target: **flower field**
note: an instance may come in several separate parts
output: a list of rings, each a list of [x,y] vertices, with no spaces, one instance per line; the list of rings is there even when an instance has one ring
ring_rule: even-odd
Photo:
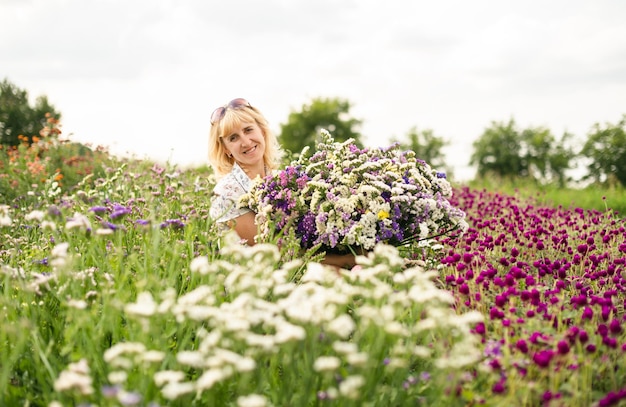
[[[464,211],[469,228],[464,235],[444,236],[398,249],[380,243],[351,270],[334,271],[298,251],[296,240],[243,247],[230,236],[220,237],[208,215],[213,179],[208,169],[181,170],[138,160],[105,167],[102,176],[92,176],[62,193],[52,182],[0,203],[0,309],[0,405],[61,406],[301,406],[308,405],[367,406],[614,406],[626,404],[626,232],[623,215],[589,210],[544,207],[505,195],[457,187],[449,201]]]

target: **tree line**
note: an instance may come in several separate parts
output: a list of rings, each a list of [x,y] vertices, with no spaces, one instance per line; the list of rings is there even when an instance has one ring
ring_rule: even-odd
[[[577,150],[573,144],[574,136],[567,132],[558,137],[545,127],[520,128],[512,117],[507,121],[494,121],[475,139],[469,164],[476,167],[476,177],[523,178],[535,180],[542,183],[554,183],[562,187],[573,181],[592,181],[598,183],[626,186],[626,114],[616,123],[594,124],[588,134],[583,146]],[[289,156],[297,155],[306,145],[314,150],[322,128],[327,129],[338,142],[352,138],[361,148],[363,137],[360,130],[363,121],[351,115],[352,102],[341,98],[313,98],[309,103],[303,104],[300,110],[294,110],[289,114],[286,122],[281,124],[278,140]],[[19,136],[36,135],[45,125],[47,113],[60,120],[61,115],[49,102],[46,96],[39,96],[32,107],[28,99],[28,93],[5,79],[0,84],[0,144],[7,146],[18,146],[24,139]],[[402,138],[391,138],[403,148],[412,150],[422,159],[435,168],[450,170],[446,164],[443,148],[450,144],[449,140],[435,134],[432,129],[419,130],[415,125]],[[580,180],[572,180],[567,171],[582,166],[587,170]]]

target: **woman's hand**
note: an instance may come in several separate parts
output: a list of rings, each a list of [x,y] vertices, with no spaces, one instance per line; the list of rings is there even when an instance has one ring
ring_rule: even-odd
[[[354,254],[326,254],[321,262],[323,264],[329,265],[337,268],[341,268],[350,269],[356,265],[355,256]]]

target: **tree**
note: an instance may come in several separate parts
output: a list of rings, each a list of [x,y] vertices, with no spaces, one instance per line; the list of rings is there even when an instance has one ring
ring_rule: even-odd
[[[552,178],[555,179],[560,187],[565,187],[568,181],[570,181],[571,177],[566,176],[566,171],[571,168],[571,164],[576,155],[572,148],[568,145],[573,138],[573,134],[565,132],[559,141],[557,142],[548,158]]]
[[[510,118],[509,123],[493,122],[473,144],[474,151],[470,160],[470,165],[477,165],[477,174],[479,178],[492,174],[505,178],[522,178],[526,177],[545,182],[557,181],[560,186],[564,186],[569,179],[566,175],[566,170],[570,168],[570,164],[575,155],[573,151],[567,144],[571,138],[571,134],[566,133],[558,140],[548,129],[540,127],[518,130],[514,120]]]
[[[470,159],[470,165],[477,165],[477,173],[479,177],[483,177],[491,173],[504,177],[515,177],[526,176],[528,173],[528,165],[520,154],[522,149],[522,140],[519,133],[516,129],[514,120],[510,119],[508,123],[497,122],[493,122],[473,144],[474,151]]]
[[[528,169],[528,174],[531,178],[545,182],[557,182],[560,187],[564,187],[570,179],[565,173],[571,166],[570,164],[575,155],[574,151],[567,145],[573,137],[573,134],[565,132],[559,140],[546,128],[539,127],[526,129],[521,132],[522,146],[524,153],[524,158],[527,163]]]
[[[626,186],[626,113],[618,123],[619,124],[615,125],[608,123],[603,129],[597,122],[592,128],[588,135],[588,138],[580,152],[580,155],[589,159],[588,173],[583,179],[592,179],[598,182],[605,182],[615,178],[622,186]]]
[[[445,158],[442,151],[443,147],[449,145],[449,141],[435,135],[431,129],[426,129],[419,132],[414,125],[405,136],[404,140],[399,140],[395,138],[390,139],[393,142],[397,142],[402,149],[411,150],[415,152],[417,157],[427,163],[434,168],[445,168]]]
[[[359,147],[363,147],[361,141],[361,135],[357,130],[363,121],[351,117],[349,113],[351,106],[349,101],[336,98],[314,98],[309,105],[303,105],[300,112],[291,112],[286,123],[281,125],[281,130],[278,140],[282,147],[289,152],[297,154],[306,146],[310,146],[313,150],[319,140],[321,128],[328,130],[336,141],[340,142],[352,138]]]
[[[19,136],[29,136],[38,135],[40,130],[46,126],[47,121],[46,114],[48,113],[58,120],[62,116],[48,101],[47,96],[40,96],[35,100],[35,105],[31,107],[29,103],[29,99],[27,91],[20,89],[5,78],[0,84],[0,144],[12,146],[16,146],[21,143]]]

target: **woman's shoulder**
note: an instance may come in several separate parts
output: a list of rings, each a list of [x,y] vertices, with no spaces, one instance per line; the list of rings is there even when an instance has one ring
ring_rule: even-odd
[[[217,195],[222,195],[231,194],[235,191],[245,193],[249,188],[250,180],[242,169],[235,163],[232,170],[217,181],[213,191]]]

